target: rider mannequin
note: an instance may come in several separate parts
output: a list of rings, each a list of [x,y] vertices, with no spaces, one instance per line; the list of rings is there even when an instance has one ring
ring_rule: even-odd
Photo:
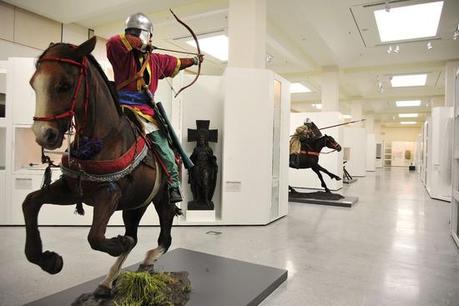
[[[169,145],[163,132],[158,129],[154,116],[154,110],[147,104],[148,98],[142,90],[143,85],[147,85],[153,96],[158,86],[158,80],[167,77],[173,77],[181,70],[203,61],[202,55],[191,58],[177,58],[173,56],[154,53],[150,53],[152,49],[151,41],[153,30],[152,24],[148,17],[141,13],[137,13],[128,17],[126,21],[125,33],[111,37],[107,43],[107,56],[113,67],[115,83],[119,92],[119,98],[122,105],[135,111],[144,122],[145,130],[155,147],[167,169],[168,176],[170,203],[181,202],[179,171],[176,163],[174,154]],[[143,76],[135,80],[135,74],[140,71],[145,59],[149,58],[149,62],[145,67]]]

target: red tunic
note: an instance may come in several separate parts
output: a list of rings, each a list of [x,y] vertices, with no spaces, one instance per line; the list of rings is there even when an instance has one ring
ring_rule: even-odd
[[[128,35],[120,34],[110,38],[106,45],[107,52],[107,56],[113,67],[116,85],[117,85],[128,79],[132,78],[139,69],[139,60],[134,57],[138,56],[140,59],[143,54],[133,49],[140,49],[141,43],[140,39],[136,37]],[[180,60],[174,56],[152,53],[150,57],[150,64],[148,65],[146,70],[150,76],[149,90],[154,94],[158,85],[158,80],[167,77],[173,77],[179,72],[180,64]],[[120,90],[141,91],[141,85],[134,81]],[[140,61],[143,62],[143,57]]]

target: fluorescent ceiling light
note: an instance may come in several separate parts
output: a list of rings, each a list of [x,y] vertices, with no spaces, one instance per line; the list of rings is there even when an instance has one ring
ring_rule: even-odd
[[[322,104],[313,104],[311,105],[317,109],[322,109]]]
[[[307,87],[301,83],[291,83],[290,86],[290,93],[308,93],[312,91]]]
[[[343,118],[346,119],[352,119],[352,116],[350,115],[345,115],[347,114],[343,115]]]
[[[422,105],[420,100],[405,100],[403,101],[397,101],[395,102],[397,107],[413,107]]]
[[[222,61],[228,61],[228,37],[222,34],[220,35],[213,36],[202,38],[198,38],[200,47],[203,52],[208,54]],[[196,44],[194,40],[189,40],[186,43],[196,48]]]
[[[391,8],[389,10],[383,9],[374,11],[374,15],[376,20],[377,25],[381,42],[395,41],[413,39],[419,38],[432,37],[436,35],[441,15],[443,5],[443,1],[438,1],[426,3],[406,6]]]
[[[396,75],[391,78],[391,83],[392,87],[401,87],[422,86],[426,86],[427,74],[414,74],[412,75]]]
[[[400,123],[400,124],[405,125],[412,125],[418,123],[414,121],[403,121],[401,122]]]
[[[405,113],[397,115],[400,117],[398,118],[416,118],[418,117],[418,113]]]

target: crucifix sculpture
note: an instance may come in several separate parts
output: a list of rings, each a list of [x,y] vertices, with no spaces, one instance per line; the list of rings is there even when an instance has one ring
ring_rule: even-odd
[[[190,158],[193,162],[195,166],[189,170],[189,181],[193,195],[193,201],[188,202],[188,210],[213,210],[214,206],[212,199],[215,190],[218,170],[217,161],[209,144],[210,141],[216,143],[218,140],[218,129],[209,130],[210,120],[196,120],[197,129],[188,129],[188,142],[196,142],[196,145]]]

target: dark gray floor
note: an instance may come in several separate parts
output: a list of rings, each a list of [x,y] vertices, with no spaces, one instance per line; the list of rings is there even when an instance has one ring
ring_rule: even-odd
[[[185,248],[269,266],[284,268],[289,271],[288,280],[262,302],[261,306],[322,306],[376,306],[380,305],[421,306],[459,305],[459,252],[449,234],[449,203],[430,199],[426,193],[416,174],[400,167],[372,173],[343,189],[343,195],[359,195],[359,203],[351,209],[338,207],[289,203],[289,216],[267,226],[241,227],[179,227],[173,229],[172,248]],[[37,267],[27,262],[23,253],[25,232],[23,228],[0,228],[0,305],[10,306],[21,305],[105,274],[114,260],[108,255],[91,250],[86,239],[88,228],[41,228],[45,248],[57,251],[64,257],[64,269],[59,275],[48,275]],[[140,261],[148,249],[155,247],[159,228],[140,228],[139,243],[128,258],[126,264],[131,265]],[[121,228],[110,228],[107,233],[110,237],[122,233]],[[205,233],[214,230],[222,235],[209,235]]]
[[[279,269],[208,254],[180,248],[171,251],[162,256],[155,266],[155,271],[162,272],[171,272],[188,271],[192,289],[187,306],[253,306],[258,305],[283,282],[287,279],[287,270]],[[26,306],[58,306],[71,305],[73,301],[83,293],[91,293],[105,277],[98,278],[73,287],[31,303]],[[127,268],[127,270],[134,271],[138,268],[138,263]]]

